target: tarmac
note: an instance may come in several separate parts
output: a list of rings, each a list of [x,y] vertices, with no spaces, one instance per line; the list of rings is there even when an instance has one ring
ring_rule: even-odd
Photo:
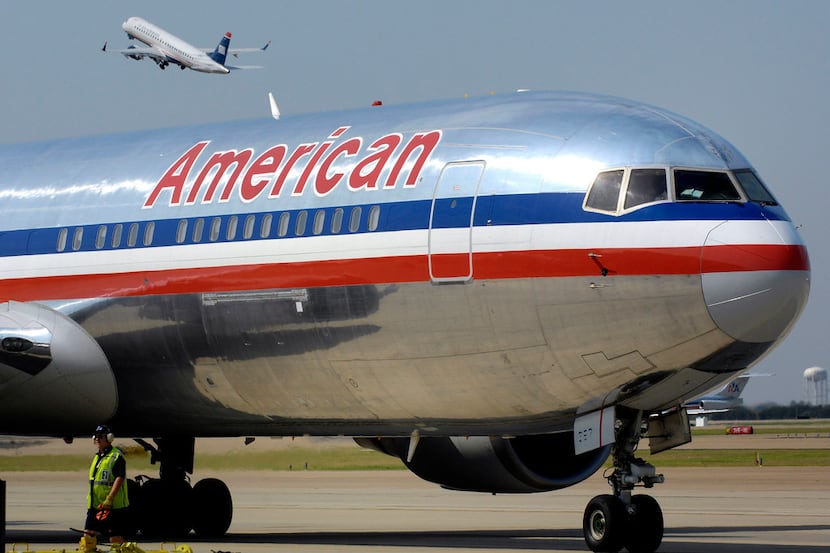
[[[582,512],[592,496],[610,491],[600,472],[571,489],[532,495],[496,495],[447,491],[403,471],[345,472],[282,471],[236,472],[205,472],[196,476],[224,479],[234,495],[234,519],[227,536],[220,541],[181,540],[197,553],[320,552],[352,552],[461,553],[468,552],[587,551],[581,531]],[[647,491],[659,501],[664,513],[666,530],[660,551],[667,553],[711,552],[716,553],[827,553],[830,549],[830,467],[754,467],[740,468],[665,468],[666,483]],[[7,483],[7,510],[6,551],[75,550],[79,536],[68,529],[83,525],[86,471],[54,473],[20,472],[0,474]],[[144,549],[175,549],[176,543],[138,540]]]

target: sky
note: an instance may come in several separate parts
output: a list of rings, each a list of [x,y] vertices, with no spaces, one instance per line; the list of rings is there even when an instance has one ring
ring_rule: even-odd
[[[379,99],[387,105],[513,91],[517,89],[588,91],[626,97],[670,109],[717,131],[745,154],[799,227],[811,257],[812,285],[809,303],[790,336],[751,371],[770,375],[751,379],[743,394],[746,405],[803,400],[802,372],[810,366],[830,367],[830,239],[830,193],[824,166],[830,151],[830,2],[749,0],[642,1],[468,0],[368,1],[348,0],[168,2],[1,0],[0,5],[5,51],[0,79],[0,144],[269,116],[267,92],[274,92],[283,116],[366,106]],[[273,40],[266,54],[248,54],[237,63],[264,65],[263,69],[215,76],[169,68],[162,72],[150,61],[137,62],[100,50],[106,40],[113,49],[130,45],[119,25],[132,15],[140,16],[200,47],[213,48],[226,30],[233,33],[231,47],[256,47]]]

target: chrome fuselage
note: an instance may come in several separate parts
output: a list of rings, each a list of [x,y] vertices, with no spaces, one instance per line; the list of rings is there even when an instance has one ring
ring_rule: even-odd
[[[410,435],[502,435],[535,434],[571,429],[575,414],[615,403],[651,412],[669,409],[749,368],[786,335],[807,301],[810,268],[804,246],[781,205],[753,200],[734,174],[752,167],[736,149],[714,133],[680,116],[632,101],[573,93],[524,93],[505,96],[176,129],[0,148],[0,299],[8,313],[0,313],[0,332],[9,337],[21,325],[49,327],[52,312],[81,327],[91,341],[68,331],[51,344],[50,358],[80,358],[23,371],[14,351],[0,357],[0,432],[77,436],[106,419],[124,435]],[[627,208],[624,188],[613,210],[591,209],[586,194],[601,172],[618,169],[626,175],[638,168],[665,170],[667,197]],[[724,200],[686,200],[674,183],[677,168],[728,175],[740,197]]]

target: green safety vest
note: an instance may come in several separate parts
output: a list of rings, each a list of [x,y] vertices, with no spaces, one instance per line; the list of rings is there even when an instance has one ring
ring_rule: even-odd
[[[107,497],[112,488],[115,478],[113,474],[113,469],[118,458],[124,455],[119,449],[113,447],[99,460],[98,454],[93,457],[89,472],[90,490],[87,496],[88,504],[88,508],[95,508],[103,502]],[[127,482],[125,481],[113,499],[113,509],[124,508],[130,505],[127,492]]]

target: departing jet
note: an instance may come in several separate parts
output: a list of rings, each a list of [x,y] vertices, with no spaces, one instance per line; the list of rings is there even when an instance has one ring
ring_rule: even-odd
[[[687,414],[697,416],[725,412],[744,404],[741,395],[751,375],[745,374],[739,376],[726,384],[714,393],[696,398],[684,404],[687,410]]]
[[[222,535],[232,522],[232,497],[225,483],[209,477],[190,485],[196,437],[352,435],[359,444],[400,458],[411,471],[446,488],[495,493],[532,493],[561,489],[587,479],[612,457],[611,492],[591,499],[582,518],[585,541],[594,551],[654,552],[664,536],[662,510],[651,496],[632,492],[664,481],[654,466],[635,456],[639,439],[647,435],[652,453],[672,448],[692,439],[683,403],[743,373],[785,337],[807,302],[810,275],[807,251],[791,220],[744,156],[716,133],[669,111],[628,100],[580,93],[527,92],[409,106],[385,106],[337,112],[0,147],[0,434],[85,437],[101,422],[144,445],[160,464],[160,478],[128,482],[141,532],[169,537],[194,529],[200,535]]]
[[[159,27],[139,17],[130,17],[122,24],[122,28],[131,39],[136,39],[145,44],[145,48],[132,46],[122,50],[108,50],[106,41],[102,50],[121,54],[131,59],[140,60],[147,57],[153,60],[161,69],[165,69],[170,63],[177,65],[182,69],[189,68],[196,71],[207,73],[227,74],[231,70],[260,68],[260,66],[233,66],[225,64],[227,55],[237,56],[244,52],[260,52],[266,50],[270,41],[260,48],[229,48],[231,33],[227,31],[214,50],[197,48]]]

